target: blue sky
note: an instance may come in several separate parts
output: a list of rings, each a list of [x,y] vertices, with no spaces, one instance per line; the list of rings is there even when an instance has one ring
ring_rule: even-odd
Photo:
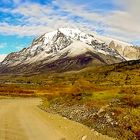
[[[35,37],[47,32],[54,30],[61,27],[71,27],[78,28],[84,31],[91,32],[95,32],[99,34],[107,36],[128,42],[135,44],[140,45],[140,18],[139,14],[140,12],[139,8],[140,2],[139,0],[96,0],[40,0],[0,0],[0,57],[11,52],[19,50],[30,45],[32,41]]]

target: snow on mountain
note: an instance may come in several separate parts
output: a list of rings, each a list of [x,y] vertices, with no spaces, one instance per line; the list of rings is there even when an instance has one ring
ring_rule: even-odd
[[[94,34],[94,37],[98,40],[100,40],[104,42],[108,45],[111,44],[109,43],[113,41],[115,44],[115,45],[119,45],[123,47],[124,48],[127,46],[134,46],[132,44],[125,42],[115,39],[109,37],[103,36],[96,34]]]
[[[27,48],[24,49],[19,52],[12,53],[7,56],[2,63],[3,64],[8,65],[15,66],[22,63],[23,64],[31,64],[40,61],[45,60],[45,63],[49,63],[59,59],[60,58],[73,57],[86,53],[86,52],[99,53],[106,55],[109,55],[124,60],[124,59],[123,55],[121,55],[113,48],[109,47],[109,45],[112,39],[107,38],[96,35],[94,35],[88,34],[83,32],[78,29],[64,28],[59,28],[59,29],[52,32],[46,33],[43,35],[34,40],[33,41],[31,45]],[[121,44],[123,48],[124,47],[131,44],[128,44],[120,41],[114,40],[116,44]]]
[[[0,62],[2,62],[5,58],[7,55],[5,54],[0,54]]]
[[[133,46],[132,44],[118,40],[111,38],[103,36],[102,36],[95,34],[94,33],[94,37],[98,40],[100,40],[106,43],[109,47],[114,49],[115,50],[128,61],[129,60],[136,60],[140,59],[140,47]]]

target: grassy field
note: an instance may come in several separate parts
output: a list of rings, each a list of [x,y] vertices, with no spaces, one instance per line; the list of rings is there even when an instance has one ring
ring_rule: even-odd
[[[140,64],[130,62],[128,63],[124,63],[107,66],[98,67],[96,68],[90,67],[77,72],[74,71],[62,73],[47,73],[27,75],[0,75],[0,95],[16,96],[29,97],[38,96],[43,98],[43,103],[41,107],[43,109],[54,113],[58,113],[68,118],[82,123],[103,134],[106,134],[112,137],[124,140],[131,140],[140,139]]]

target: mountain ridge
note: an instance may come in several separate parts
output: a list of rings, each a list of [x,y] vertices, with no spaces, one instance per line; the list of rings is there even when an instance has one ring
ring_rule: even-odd
[[[65,69],[72,69],[72,67],[79,67],[83,68],[83,62],[85,62],[84,67],[87,65],[92,63],[92,61],[97,62],[97,64],[93,63],[93,65],[95,64],[95,66],[99,64],[103,65],[108,64],[118,63],[127,60],[126,57],[119,53],[119,51],[113,46],[102,40],[104,39],[96,36],[89,34],[83,32],[78,29],[64,28],[59,28],[59,29],[52,32],[46,33],[33,40],[32,44],[27,48],[22,49],[21,51],[9,54],[1,63],[0,70],[0,72],[9,71],[14,72],[18,70],[15,70],[26,66],[26,68],[24,72],[29,70],[27,66],[31,68],[38,69],[46,67],[45,69],[49,69],[50,65],[52,67],[57,64],[62,64],[59,66],[68,67]],[[69,63],[73,64],[75,64],[70,67]],[[122,46],[123,48],[127,46]],[[87,56],[88,53],[88,58]]]

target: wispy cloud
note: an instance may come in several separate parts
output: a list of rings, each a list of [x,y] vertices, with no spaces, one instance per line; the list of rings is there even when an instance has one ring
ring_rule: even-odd
[[[69,27],[79,28],[83,30],[101,33],[108,36],[113,36],[116,38],[130,42],[140,42],[140,21],[139,10],[140,0],[115,0],[101,1],[95,0],[91,1],[89,0],[85,1],[81,0],[80,3],[76,0],[67,1],[65,0],[54,0],[50,3],[46,5],[43,5],[40,3],[31,2],[27,1],[21,4],[21,0],[8,0],[13,2],[17,6],[8,8],[0,8],[0,11],[4,13],[10,14],[11,17],[7,19],[3,19],[0,23],[0,34],[14,35],[25,36],[31,36],[43,34],[44,32],[48,32],[57,28],[62,27],[71,26]],[[16,22],[10,23],[12,16],[14,16]]]
[[[112,10],[106,13],[103,12],[105,11],[100,12],[96,12],[97,8],[95,11],[94,6],[92,10],[86,10],[89,8],[84,5],[80,6],[79,6],[72,4],[74,3],[69,3],[63,0],[58,0],[53,2],[59,6],[65,11],[70,13],[73,15],[79,16],[83,19],[89,20],[91,24],[92,22],[94,27],[95,24],[95,30],[103,30],[105,35],[113,36],[117,38],[122,39],[127,41],[140,40],[140,23],[139,8],[140,2],[139,0],[135,0],[131,1],[132,0],[128,0],[120,1],[122,0],[117,1],[117,0],[115,1],[117,6],[121,8],[119,9]]]
[[[7,47],[7,43],[0,43],[0,49]]]

